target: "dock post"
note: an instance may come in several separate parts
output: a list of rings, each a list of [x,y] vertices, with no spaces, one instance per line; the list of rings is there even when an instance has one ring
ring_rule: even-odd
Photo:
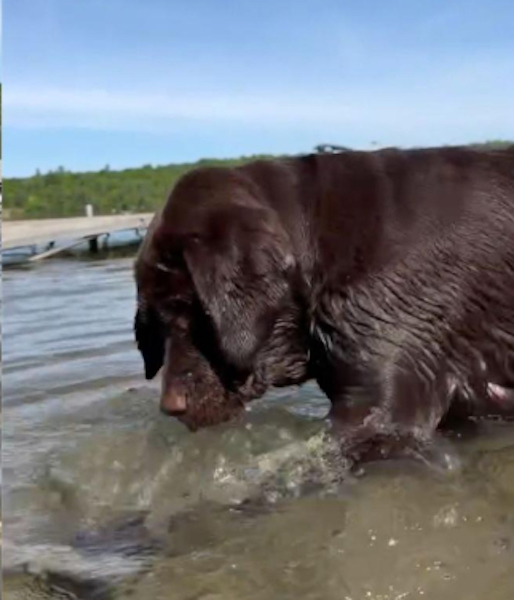
[[[97,254],[99,251],[98,240],[98,236],[97,238],[96,236],[89,239],[89,249],[92,254]]]

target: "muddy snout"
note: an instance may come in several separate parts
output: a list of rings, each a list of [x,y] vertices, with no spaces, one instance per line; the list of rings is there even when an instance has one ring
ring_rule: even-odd
[[[233,394],[224,389],[220,383],[210,378],[199,378],[190,373],[185,376],[175,377],[164,377],[163,382],[160,401],[160,410],[165,414],[176,418],[193,431],[205,427],[219,424],[232,419],[240,413],[243,408],[243,402]]]

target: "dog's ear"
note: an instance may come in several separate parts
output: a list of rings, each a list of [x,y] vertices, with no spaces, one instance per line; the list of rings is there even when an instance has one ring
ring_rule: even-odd
[[[294,266],[293,254],[289,238],[271,209],[232,205],[228,209],[214,212],[204,223],[205,230],[189,239],[184,250],[184,257],[200,300],[206,313],[213,322],[219,345],[230,365],[243,372],[251,370],[256,354],[271,332],[280,309],[283,305],[289,291],[290,272]]]
[[[137,309],[134,326],[135,336],[139,350],[144,360],[145,374],[146,379],[150,380],[155,376],[163,365],[165,349],[165,338],[163,326],[156,312],[151,308],[140,302]]]

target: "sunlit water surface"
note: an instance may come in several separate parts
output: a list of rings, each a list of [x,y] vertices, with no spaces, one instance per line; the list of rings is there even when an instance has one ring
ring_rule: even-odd
[[[490,423],[480,433],[455,442],[463,467],[447,475],[401,461],[369,466],[359,476],[349,476],[322,419],[328,405],[315,386],[279,391],[254,404],[241,422],[191,434],[175,421],[160,415],[157,406],[158,385],[143,380],[141,362],[132,340],[134,297],[130,258],[90,261],[46,261],[35,268],[4,272],[3,369],[3,496],[4,596],[5,600],[56,598],[158,600],[391,600],[422,598],[426,600],[512,600],[514,596],[514,426]]]

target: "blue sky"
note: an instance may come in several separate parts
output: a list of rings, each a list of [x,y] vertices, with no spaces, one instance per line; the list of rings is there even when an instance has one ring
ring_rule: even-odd
[[[373,144],[410,146],[468,142],[495,138],[514,139],[514,1],[505,0],[181,0],[3,0],[3,120],[4,176],[22,176],[63,166],[72,170],[96,170],[108,164],[113,168],[188,161],[204,157],[226,157],[257,153],[308,152],[321,141],[369,149]]]

